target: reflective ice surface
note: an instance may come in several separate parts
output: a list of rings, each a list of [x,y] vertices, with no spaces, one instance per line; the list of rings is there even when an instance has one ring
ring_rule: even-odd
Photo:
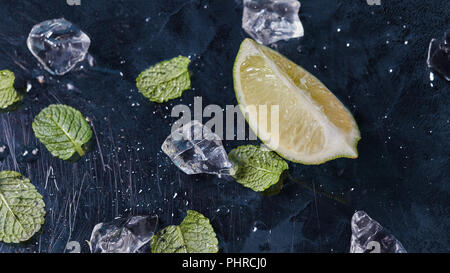
[[[158,216],[134,216],[127,218],[117,218],[110,222],[97,224],[93,229],[90,241],[90,248],[92,253],[133,253],[150,241],[158,225]]]
[[[303,27],[298,15],[300,7],[300,2],[296,0],[244,0],[244,8],[242,22],[243,29],[253,38],[260,43],[265,44],[270,44],[282,40],[286,40],[291,38],[302,37],[304,33]]]
[[[352,233],[350,251],[352,253],[406,253],[406,251],[402,245],[393,235],[388,232],[376,221],[371,218],[363,211],[356,211],[352,218],[351,225]]]
[[[58,19],[48,20],[35,25],[32,29],[27,40],[27,46],[32,53],[49,73],[56,75],[63,75],[70,71],[79,62],[84,60],[91,42],[89,37],[77,27],[63,18]]]
[[[448,81],[450,81],[450,34],[448,31],[444,36],[443,40],[439,41],[436,39],[432,39],[429,46],[428,56],[427,63],[430,68],[434,71],[441,75]]]
[[[173,132],[165,141],[161,148],[171,159],[177,167],[187,174],[197,174],[201,173],[218,174],[229,174],[232,170],[233,165],[229,160],[226,152],[222,144],[220,137],[212,132],[209,128],[205,126],[198,121],[194,120]]]

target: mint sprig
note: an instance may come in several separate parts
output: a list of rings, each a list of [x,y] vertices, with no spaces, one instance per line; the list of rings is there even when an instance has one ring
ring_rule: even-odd
[[[231,161],[235,164],[236,173],[233,177],[237,180],[236,181],[246,187],[258,192],[262,192],[278,182],[282,173],[288,169],[288,164],[274,152],[254,145],[244,145],[236,148],[231,151],[228,156]]]
[[[161,62],[141,72],[136,81],[136,84],[139,91],[152,102],[162,103],[180,97],[184,91],[191,88],[190,77],[188,67],[190,61],[187,57],[179,56],[170,60]]]
[[[15,90],[14,85],[15,77],[14,73],[8,70],[1,70],[0,73],[0,109],[4,109],[21,100],[22,99],[22,95],[21,95]]]
[[[37,138],[43,143],[53,156],[57,157],[63,160],[70,160],[76,153],[80,158],[84,155],[87,149],[87,144],[92,136],[92,131],[89,125],[83,116],[78,110],[66,105],[57,104],[55,105],[51,105],[41,111],[34,119],[32,126],[34,132]]]
[[[0,171],[0,241],[7,243],[18,243],[30,239],[36,232],[40,230],[41,226],[44,222],[45,210],[45,205],[42,196],[31,183],[30,180],[24,177],[19,173],[12,171]]]
[[[218,252],[218,241],[215,233],[210,223],[209,219],[198,212],[193,210],[188,210],[187,215],[184,219],[181,224],[177,226],[173,225],[166,227],[153,236],[151,242],[152,253],[214,253]]]

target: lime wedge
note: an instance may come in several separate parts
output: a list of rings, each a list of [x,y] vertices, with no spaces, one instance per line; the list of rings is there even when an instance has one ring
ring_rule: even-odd
[[[360,138],[359,129],[351,113],[333,94],[326,86],[311,74],[285,57],[273,50],[257,43],[250,39],[245,39],[242,43],[233,68],[234,86],[240,108],[254,133],[270,148],[286,159],[295,162],[306,164],[320,164],[333,159],[341,157],[356,158],[358,154],[356,146]]]

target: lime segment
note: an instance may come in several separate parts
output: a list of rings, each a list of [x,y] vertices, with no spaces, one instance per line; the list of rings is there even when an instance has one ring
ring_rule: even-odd
[[[356,147],[361,134],[352,115],[324,84],[304,69],[270,48],[258,44],[250,39],[245,39],[242,44],[235,62],[233,74],[235,91],[240,107],[253,131],[266,145],[288,160],[305,164],[320,164],[329,160],[340,157],[356,158],[358,155]]]

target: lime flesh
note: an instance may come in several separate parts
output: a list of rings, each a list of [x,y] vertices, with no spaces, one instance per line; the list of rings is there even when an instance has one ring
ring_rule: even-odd
[[[245,39],[242,43],[234,65],[233,74],[236,97],[250,127],[261,140],[269,147],[288,160],[305,164],[320,164],[332,159],[340,157],[356,158],[358,154],[356,146],[360,136],[359,129],[352,115],[324,84],[304,69],[273,50],[257,43],[250,39]]]

